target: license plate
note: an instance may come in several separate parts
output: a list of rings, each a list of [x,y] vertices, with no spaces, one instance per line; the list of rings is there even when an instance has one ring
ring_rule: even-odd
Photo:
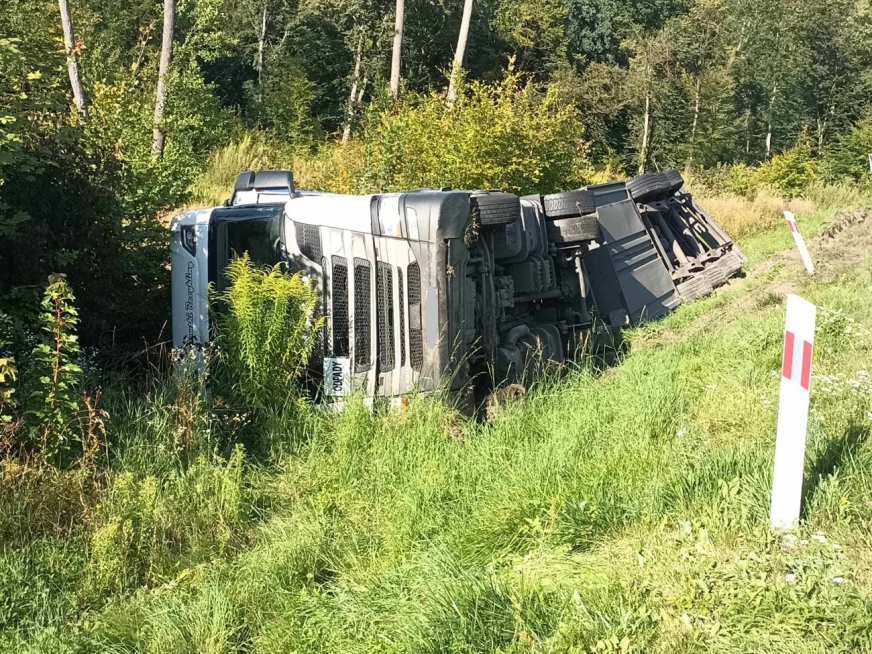
[[[351,378],[350,375],[350,358],[346,357],[328,357],[324,359],[324,378],[325,394],[328,396],[342,396],[350,393]]]

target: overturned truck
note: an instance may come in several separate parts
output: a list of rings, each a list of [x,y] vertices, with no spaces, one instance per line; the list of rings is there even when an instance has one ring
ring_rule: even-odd
[[[221,290],[226,284],[223,270],[232,257],[246,252],[257,264],[280,264],[311,279],[319,291],[325,324],[313,373],[325,396],[340,396],[358,391],[371,398],[398,399],[410,392],[446,388],[456,394],[480,396],[501,384],[528,383],[540,361],[563,362],[596,335],[612,335],[623,327],[662,316],[686,300],[702,296],[740,271],[745,255],[684,189],[678,171],[643,175],[628,182],[613,182],[550,195],[519,196],[495,190],[421,189],[398,193],[352,196],[296,190],[290,171],[241,172],[230,199],[221,207],[185,212],[171,222],[173,345],[180,348],[207,344],[209,337],[208,285]]]

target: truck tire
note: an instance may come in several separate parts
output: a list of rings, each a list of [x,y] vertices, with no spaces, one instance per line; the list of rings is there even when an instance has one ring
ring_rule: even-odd
[[[471,196],[471,201],[473,208],[477,208],[481,225],[486,227],[497,226],[504,226],[516,222],[520,219],[521,211],[520,198],[513,194],[496,191],[476,191]]]
[[[541,208],[542,204],[542,195],[538,194],[531,195],[521,196],[521,200],[529,201],[537,205]]]
[[[584,189],[562,193],[552,194],[543,196],[543,208],[547,219],[552,220],[594,213],[596,209],[594,194]]]
[[[669,195],[670,185],[663,173],[648,173],[638,176],[627,182],[627,189],[631,197],[637,202],[644,202],[660,198]]]
[[[662,173],[664,180],[669,187],[668,194],[672,195],[678,192],[684,186],[684,182],[683,178],[678,170],[672,169]]]
[[[599,227],[596,215],[577,216],[555,220],[547,223],[548,240],[556,244],[576,243],[595,239],[599,237]]]

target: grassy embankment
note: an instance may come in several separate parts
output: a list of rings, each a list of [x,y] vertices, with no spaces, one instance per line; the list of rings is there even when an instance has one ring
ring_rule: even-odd
[[[795,652],[872,651],[872,444],[868,439],[872,418],[872,333],[871,220],[811,246],[822,267],[814,279],[807,278],[796,257],[778,253],[792,245],[787,229],[768,228],[741,239],[752,261],[747,277],[628,336],[629,350],[619,366],[598,375],[582,364],[558,383],[543,383],[487,426],[466,422],[431,401],[413,401],[406,413],[373,416],[357,405],[338,418],[306,413],[291,426],[277,427],[246,454],[220,444],[230,422],[197,403],[196,394],[160,383],[150,392],[110,401],[111,465],[93,492],[85,475],[45,472],[28,476],[7,463],[0,498],[0,649],[11,651],[215,652]],[[793,290],[820,305],[802,524],[790,542],[767,532],[767,521],[785,290]],[[827,206],[799,216],[807,238],[819,234],[834,213]]]

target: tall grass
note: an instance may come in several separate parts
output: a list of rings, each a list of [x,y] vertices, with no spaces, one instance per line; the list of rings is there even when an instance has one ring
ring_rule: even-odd
[[[225,146],[215,149],[210,156],[206,170],[194,180],[191,189],[192,202],[196,204],[218,205],[228,198],[238,174],[245,170],[255,170],[274,167],[278,168],[287,167],[292,160],[291,156],[283,153],[277,148],[275,143],[270,143],[266,135],[255,132],[247,132],[241,138]]]
[[[466,420],[431,398],[413,397],[404,413],[374,413],[355,399],[342,414],[312,411],[292,422],[268,402],[263,411],[278,417],[259,424],[279,446],[259,458],[225,444],[240,429],[216,397],[209,399],[172,381],[108,403],[112,462],[91,518],[74,516],[70,529],[0,534],[0,648],[11,651],[150,652],[675,652],[765,651],[788,652],[870,651],[872,641],[872,549],[866,525],[872,517],[869,372],[872,314],[867,295],[872,265],[866,260],[826,279],[793,278],[787,266],[749,275],[740,285],[679,310],[660,323],[627,334],[628,349],[618,367],[598,372],[581,364],[559,380],[545,380],[487,424]],[[770,288],[787,280],[799,285],[803,295],[823,307],[817,336],[803,518],[794,541],[768,533],[767,516],[784,312]],[[4,503],[24,502],[25,491],[9,490]]]

